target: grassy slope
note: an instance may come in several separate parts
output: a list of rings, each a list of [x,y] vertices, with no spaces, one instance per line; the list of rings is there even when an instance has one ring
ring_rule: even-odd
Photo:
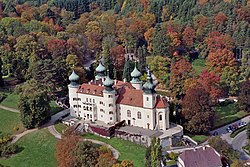
[[[18,109],[18,101],[19,95],[15,94],[9,94],[1,103],[1,105],[12,108]]]
[[[202,59],[197,59],[192,62],[192,66],[196,72],[196,73],[200,75],[202,71],[206,69],[205,65],[205,61]]]
[[[222,103],[222,104],[216,107],[216,112],[218,116],[218,117],[215,122],[215,127],[219,127],[225,124],[227,124],[231,122],[235,121],[247,115],[248,113],[242,111],[238,111],[237,108],[236,108],[234,103]]]
[[[121,155],[120,154],[119,160],[121,161],[127,159],[132,160],[134,164],[135,167],[143,167],[144,165],[144,159],[146,148],[128,141],[123,140],[116,138],[107,139],[91,134],[87,134],[83,136],[85,137],[83,138],[88,138],[98,140],[106,143],[111,145],[119,151]]]
[[[57,123],[56,125],[55,123],[55,128],[58,132],[62,134],[67,127],[65,124],[61,123]]]
[[[1,133],[6,134],[14,134],[24,130],[23,126],[20,120],[20,114],[18,113],[16,113],[0,109],[0,135]],[[19,131],[14,131],[13,128],[15,127],[19,127]]]
[[[6,159],[0,160],[0,164],[7,165],[13,167],[29,167],[27,166],[34,167],[57,167],[57,163],[55,155],[55,151],[56,139],[49,133],[47,129],[43,129],[32,133],[27,135],[22,138],[17,142],[18,146],[22,147],[23,149],[21,152],[14,156],[8,159]]]

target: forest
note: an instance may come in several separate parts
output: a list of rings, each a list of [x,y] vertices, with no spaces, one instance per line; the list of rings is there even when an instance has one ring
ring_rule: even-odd
[[[36,0],[0,0],[0,65],[0,85],[3,85],[3,76],[9,76],[17,78],[21,83],[33,79],[46,86],[50,98],[67,95],[68,77],[73,68],[81,78],[81,83],[93,79],[95,63],[89,70],[84,68],[84,64],[93,59],[99,59],[101,54],[105,65],[111,72],[111,77],[119,79],[129,78],[134,65],[133,61],[124,59],[124,53],[135,53],[141,71],[146,74],[147,65],[158,80],[157,89],[169,92],[174,104],[172,110],[182,109],[181,116],[184,122],[188,122],[186,129],[192,132],[206,132],[211,128],[214,115],[212,108],[214,102],[220,97],[237,96],[245,91],[240,85],[249,85],[250,67],[250,0],[245,0]],[[242,102],[241,108],[250,112],[249,104]],[[199,129],[196,128],[203,122],[207,123]],[[196,65],[201,69],[195,69]],[[248,98],[242,97],[243,101]]]

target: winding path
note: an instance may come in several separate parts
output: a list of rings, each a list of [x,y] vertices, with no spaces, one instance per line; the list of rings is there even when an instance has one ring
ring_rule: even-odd
[[[4,106],[0,105],[0,108],[6,110],[17,113],[20,113],[20,111],[16,109]]]

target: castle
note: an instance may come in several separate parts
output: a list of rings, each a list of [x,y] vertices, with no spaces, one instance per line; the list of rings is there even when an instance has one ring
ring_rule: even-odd
[[[148,74],[146,83],[143,85],[140,79],[141,73],[135,65],[133,72],[131,74],[132,80],[129,82],[125,82],[111,79],[109,75],[105,76],[106,70],[101,61],[96,69],[96,73],[95,80],[88,83],[78,84],[79,76],[73,71],[69,78],[70,82],[68,86],[69,91],[70,111],[71,116],[80,117],[84,120],[101,121],[107,124],[114,124],[123,120],[125,120],[127,125],[140,127],[153,130],[165,130],[169,128],[169,106],[167,100],[159,95],[156,94],[155,89],[155,85],[153,84],[150,71]]]

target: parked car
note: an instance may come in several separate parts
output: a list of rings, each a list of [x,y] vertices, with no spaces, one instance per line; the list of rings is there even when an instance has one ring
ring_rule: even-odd
[[[227,130],[230,134],[232,131],[231,127],[230,125],[227,129]]]

